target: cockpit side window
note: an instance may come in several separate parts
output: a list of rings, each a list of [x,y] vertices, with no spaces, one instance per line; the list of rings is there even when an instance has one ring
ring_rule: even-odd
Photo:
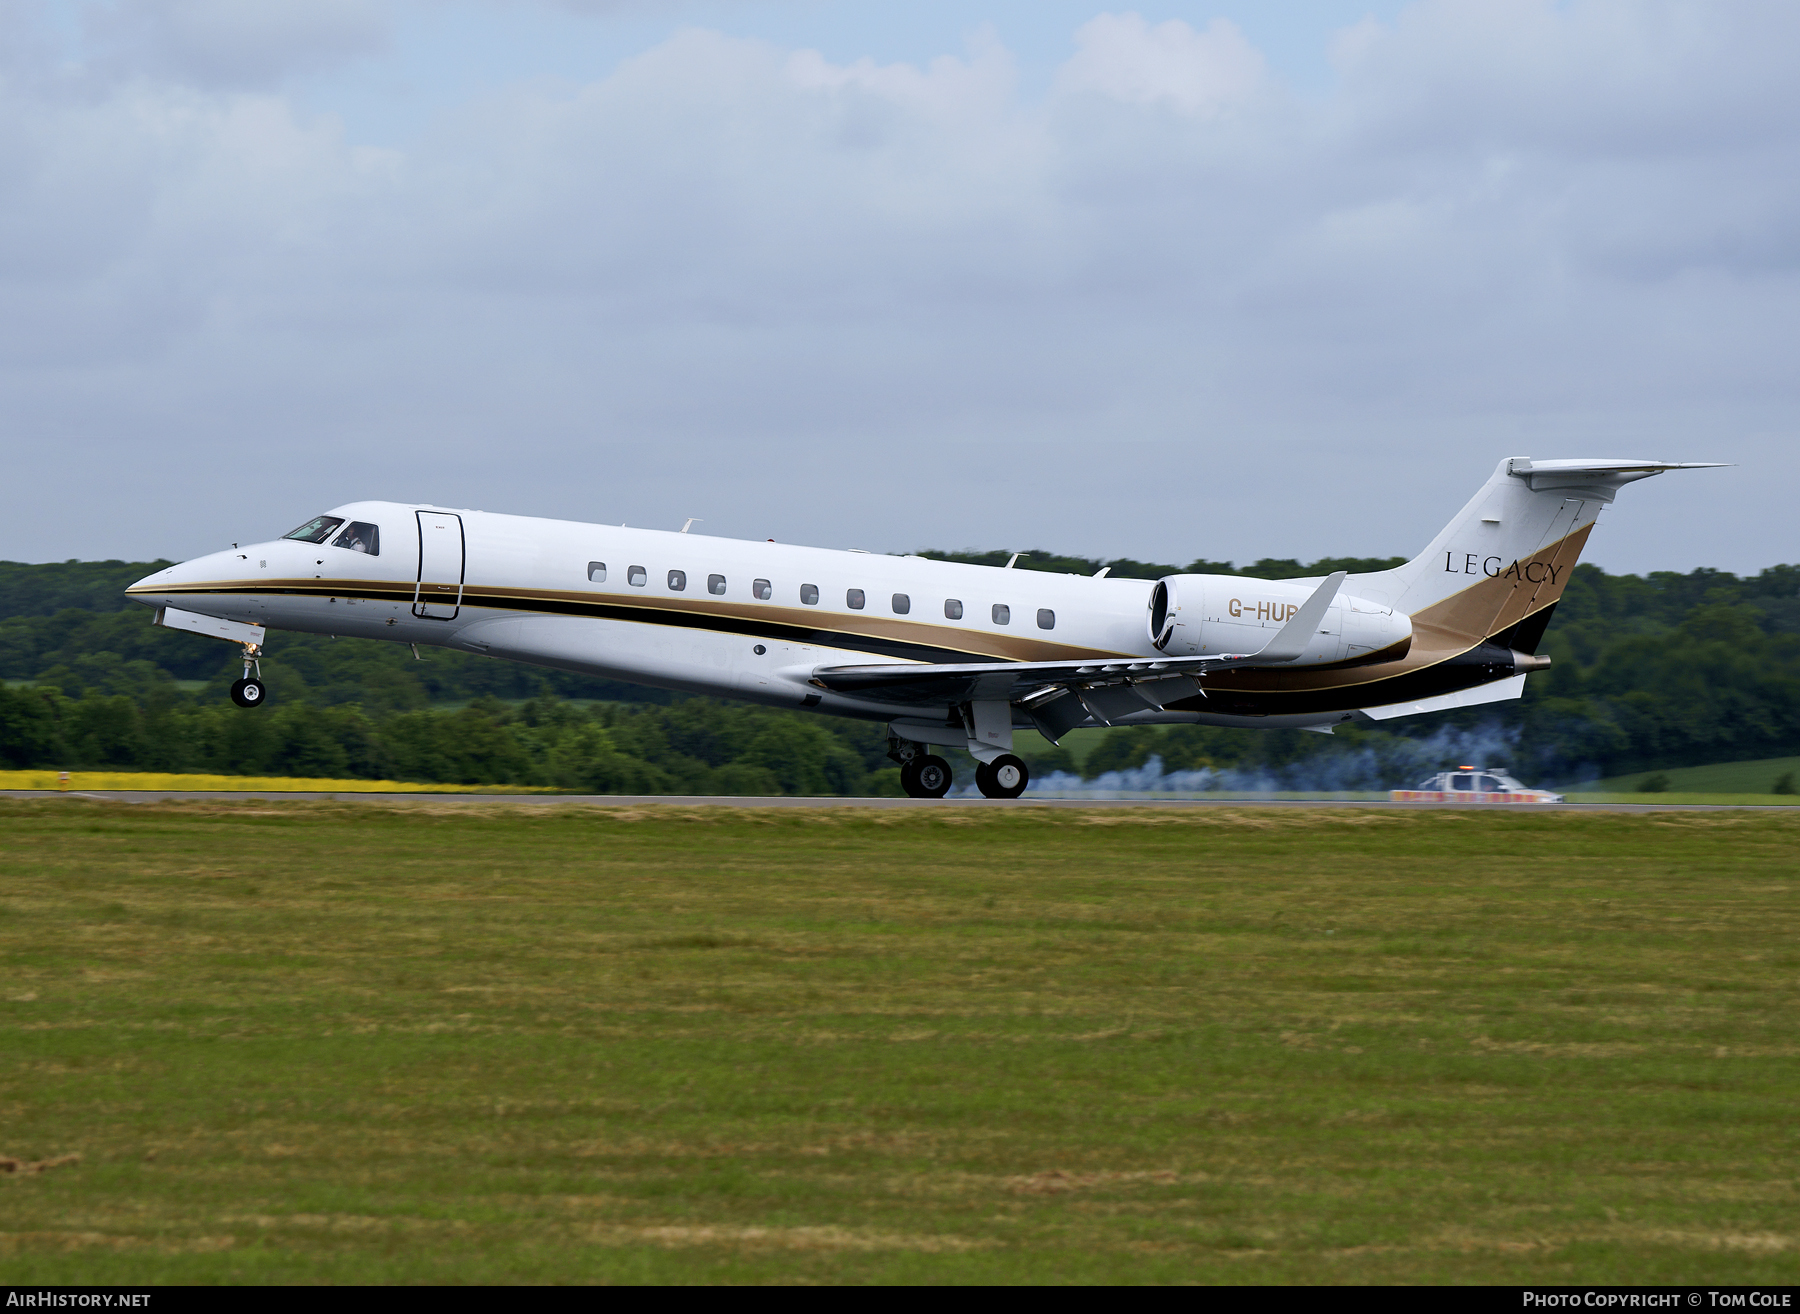
[[[379,554],[379,529],[375,524],[364,522],[352,522],[337,536],[332,545],[373,556]]]
[[[282,537],[286,539],[315,544],[322,543],[345,522],[342,518],[329,516],[318,516]]]

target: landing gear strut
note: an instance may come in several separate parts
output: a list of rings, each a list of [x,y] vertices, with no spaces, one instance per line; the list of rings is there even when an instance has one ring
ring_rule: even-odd
[[[992,761],[979,764],[976,775],[976,783],[982,794],[988,798],[999,799],[1017,798],[1024,792],[1029,781],[1029,770],[1025,762],[1013,754],[1003,754]]]
[[[243,676],[231,686],[230,695],[234,703],[240,707],[249,708],[259,707],[266,701],[267,691],[260,674],[260,645],[245,643],[244,648]]]

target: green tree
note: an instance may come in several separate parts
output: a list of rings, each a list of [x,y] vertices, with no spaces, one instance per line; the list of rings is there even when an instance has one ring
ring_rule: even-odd
[[[59,746],[59,736],[53,696],[49,691],[0,687],[0,766],[10,769],[56,766]]]

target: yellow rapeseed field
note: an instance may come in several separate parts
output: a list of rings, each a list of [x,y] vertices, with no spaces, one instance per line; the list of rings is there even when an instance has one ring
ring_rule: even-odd
[[[401,782],[383,780],[268,777],[183,773],[80,771],[68,773],[67,781],[55,770],[0,770],[0,789],[92,791],[96,790],[278,792],[459,793],[475,792],[512,794],[544,792],[530,787]]]

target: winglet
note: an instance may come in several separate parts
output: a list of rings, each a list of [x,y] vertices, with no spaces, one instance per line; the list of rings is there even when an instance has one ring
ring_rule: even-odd
[[[1348,573],[1339,571],[1327,577],[1271,641],[1248,659],[1257,663],[1281,663],[1293,661],[1305,652]]]

